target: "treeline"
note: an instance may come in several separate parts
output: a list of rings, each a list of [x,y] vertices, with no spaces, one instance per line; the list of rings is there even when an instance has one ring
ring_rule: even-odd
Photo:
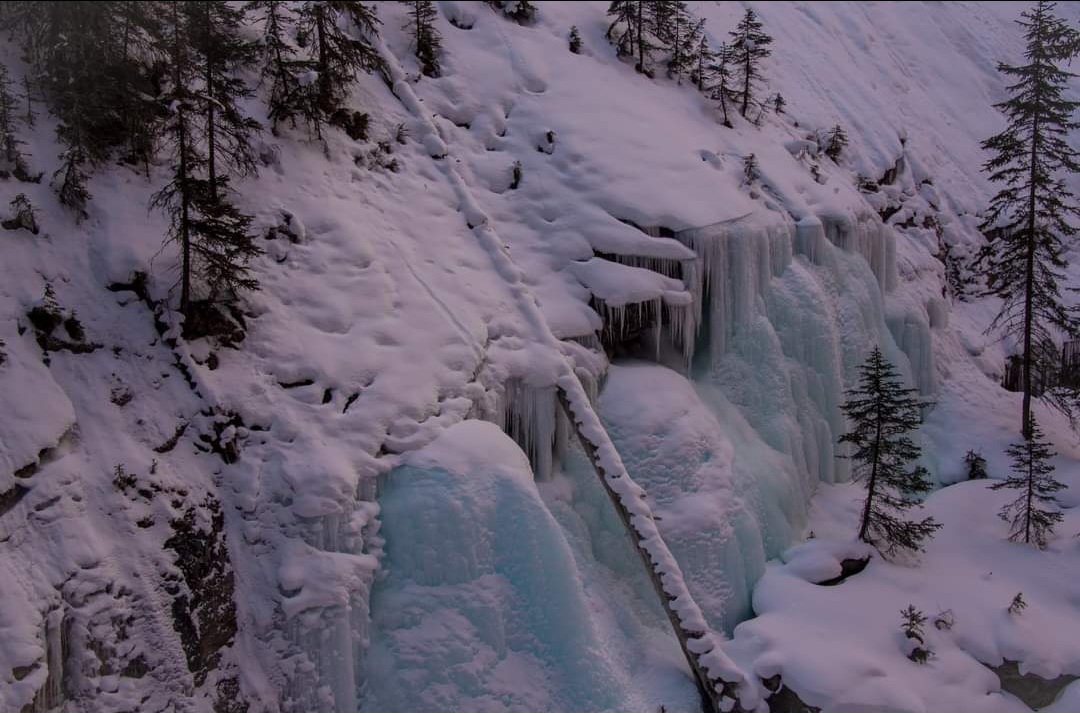
[[[730,127],[729,107],[744,118],[759,122],[768,107],[782,113],[785,102],[780,94],[766,96],[763,91],[765,79],[762,61],[770,55],[773,38],[765,32],[763,24],[753,10],[748,8],[735,28],[729,32],[730,41],[713,48],[705,35],[705,20],[694,17],[682,0],[613,0],[607,14],[613,18],[606,35],[614,45],[619,56],[633,59],[637,72],[653,77],[658,63],[664,66],[667,76],[680,82],[686,77],[702,92],[719,103],[724,125]]]
[[[196,306],[231,299],[239,289],[257,287],[247,261],[260,252],[250,231],[252,219],[236,206],[230,180],[257,172],[256,138],[267,123],[276,132],[281,125],[302,126],[312,137],[321,138],[325,124],[339,124],[355,135],[366,131],[366,116],[345,110],[344,100],[357,74],[381,70],[383,61],[370,40],[378,34],[379,20],[373,4],[347,0],[288,2],[257,0],[243,4],[219,1],[98,1],[88,2],[5,2],[0,5],[0,24],[23,50],[28,68],[26,95],[44,101],[57,120],[57,137],[63,149],[51,181],[61,203],[82,217],[91,198],[86,179],[96,167],[115,160],[151,174],[151,165],[168,165],[168,179],[151,201],[170,218],[166,241],[178,244],[180,255],[180,310],[188,318]],[[16,100],[5,69],[0,75],[0,148],[7,163],[26,171],[12,125]],[[250,77],[257,76],[267,99],[267,116],[248,116],[246,100],[255,92]]]

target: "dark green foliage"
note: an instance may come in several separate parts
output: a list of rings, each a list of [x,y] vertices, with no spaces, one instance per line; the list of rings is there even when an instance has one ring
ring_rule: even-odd
[[[438,77],[441,73],[439,57],[442,39],[435,25],[438,14],[433,0],[405,0],[410,20],[403,27],[412,34],[415,55],[419,63],[423,74],[430,77]]]
[[[974,450],[969,450],[964,457],[964,462],[967,468],[967,478],[970,480],[987,478],[986,461],[984,457],[978,452]]]
[[[575,26],[571,26],[568,41],[569,49],[572,53],[579,54],[581,53],[582,45],[582,40],[578,28]]]
[[[737,95],[733,83],[734,79],[733,62],[735,55],[733,47],[723,42],[718,49],[712,54],[713,60],[707,71],[714,83],[711,90],[711,97],[720,102],[724,126],[731,128],[728,110],[728,103],[737,100]]]
[[[1062,301],[1059,284],[1068,265],[1065,252],[1078,230],[1072,222],[1080,213],[1080,209],[1062,176],[1080,172],[1080,154],[1067,142],[1067,134],[1080,126],[1071,116],[1080,103],[1066,97],[1066,87],[1074,74],[1061,68],[1080,53],[1080,33],[1053,14],[1054,3],[1039,0],[1033,9],[1023,13],[1018,23],[1026,30],[1025,65],[998,64],[998,71],[1016,81],[1008,87],[1009,98],[995,106],[1005,113],[1009,127],[981,144],[993,154],[983,167],[992,181],[1003,186],[991,201],[982,229],[989,239],[977,257],[976,266],[986,281],[985,293],[1002,298],[1002,305],[989,328],[1022,344],[1022,425],[1031,423],[1031,399],[1033,395],[1033,375],[1052,373],[1056,368],[1055,332],[1075,337],[1080,331],[1074,313]],[[1065,414],[1075,426],[1078,392],[1071,387],[1048,388],[1041,396],[1053,407]]]
[[[838,161],[843,151],[847,146],[849,141],[846,133],[838,123],[831,129],[827,133],[824,138],[824,146],[823,150],[824,154],[835,162]]]
[[[521,182],[523,175],[523,169],[520,161],[515,161],[512,167],[512,181],[509,187],[511,189],[517,189]]]
[[[698,41],[694,56],[694,65],[691,71],[691,78],[698,90],[704,93],[711,88],[712,68],[718,54],[712,50],[706,37],[702,34]]]
[[[659,2],[654,4],[657,8],[666,7],[665,19],[661,23],[659,8],[654,13],[656,33],[670,53],[667,64],[668,77],[676,79],[681,85],[683,75],[691,72],[695,63],[697,50],[704,33],[704,20],[697,20],[690,13],[685,2],[680,1],[674,2]]]
[[[1018,592],[1014,597],[1007,610],[1010,615],[1019,615],[1028,606],[1024,599],[1023,600],[1022,592]]]
[[[775,113],[780,114],[784,113],[784,109],[786,105],[786,101],[782,95],[778,92],[773,99],[773,104]]]
[[[230,36],[238,27],[236,16],[222,14],[222,7],[207,10],[202,3],[170,3],[162,51],[168,51],[172,80],[162,95],[166,110],[165,139],[173,162],[171,180],[153,196],[152,205],[165,211],[170,219],[170,230],[165,241],[178,243],[181,255],[181,311],[190,318],[196,300],[193,287],[200,287],[203,298],[215,301],[231,298],[238,290],[258,287],[247,262],[260,252],[249,230],[251,218],[239,212],[229,200],[228,172],[244,174],[254,170],[254,160],[248,140],[251,123],[238,112],[234,102],[245,90],[223,74],[224,68],[242,61],[243,42],[226,48]]]
[[[739,70],[742,87],[739,92],[740,110],[741,115],[746,118],[753,99],[755,89],[764,79],[761,61],[772,54],[769,46],[773,41],[772,37],[763,31],[763,25],[752,10],[748,8],[735,29],[729,33],[732,39],[731,46],[733,54],[732,59]]]
[[[924,626],[926,621],[926,616],[911,604],[905,609],[901,611],[902,622],[901,627],[905,637],[911,640],[916,644],[907,657],[918,664],[926,664],[933,652],[926,646]]]
[[[1022,442],[1011,445],[1006,452],[1012,459],[1012,474],[1004,480],[993,485],[992,490],[1011,489],[1021,491],[1017,498],[1004,506],[998,516],[1010,524],[1009,539],[1035,545],[1041,549],[1046,546],[1047,537],[1053,533],[1054,526],[1062,522],[1063,514],[1056,509],[1057,500],[1054,494],[1066,487],[1053,477],[1054,466],[1049,462],[1056,454],[1052,451],[1033,415],[1024,431],[1025,437]]]
[[[923,403],[915,396],[917,390],[903,387],[895,369],[876,346],[860,369],[859,385],[847,392],[847,399],[841,408],[853,428],[838,440],[853,445],[851,457],[856,463],[855,476],[864,480],[867,491],[859,526],[858,539],[873,545],[886,556],[898,551],[921,551],[923,543],[941,526],[929,517],[917,522],[901,518],[904,511],[921,506],[917,498],[932,489],[927,472],[920,466],[909,469],[908,464],[919,457],[920,451],[908,434],[920,426]]]
[[[607,38],[615,44],[618,57],[634,57],[636,71],[652,77],[652,54],[660,45],[655,33],[655,16],[652,10],[652,3],[641,0],[613,0],[606,14],[614,18],[608,28],[606,34]]]
[[[294,128],[299,117],[316,136],[320,134],[324,115],[317,108],[316,89],[314,83],[301,82],[301,74],[311,71],[313,62],[299,57],[297,50],[288,38],[297,21],[289,3],[278,0],[256,0],[248,5],[262,24],[261,59],[261,82],[268,87],[268,116],[275,134],[281,122],[287,122]]]
[[[527,0],[507,0],[498,4],[503,11],[503,13],[520,24],[529,24],[534,20],[537,12],[537,8],[536,4]]]
[[[308,114],[317,111],[324,117],[329,117],[342,107],[347,91],[359,72],[383,71],[385,65],[377,50],[364,36],[375,36],[380,22],[375,8],[357,0],[308,0],[300,5],[298,12],[298,39],[308,52],[310,66],[317,74],[314,84],[315,92],[307,93],[300,99],[315,105],[305,107],[301,113]],[[343,25],[349,25],[349,31],[342,30]]]

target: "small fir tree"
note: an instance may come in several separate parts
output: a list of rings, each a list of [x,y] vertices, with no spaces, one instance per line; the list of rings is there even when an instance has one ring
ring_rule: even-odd
[[[920,466],[909,468],[910,462],[919,458],[920,450],[908,435],[921,424],[921,409],[924,405],[916,396],[917,390],[903,387],[895,369],[876,346],[860,369],[859,386],[847,392],[847,399],[841,408],[851,423],[852,430],[840,437],[840,443],[850,443],[854,449],[850,457],[856,462],[856,475],[865,481],[866,494],[859,526],[858,539],[873,545],[886,556],[898,551],[921,551],[923,543],[941,526],[930,517],[915,522],[900,517],[903,512],[921,505],[917,498],[931,489],[928,473]]]
[[[684,75],[692,71],[696,58],[696,51],[704,32],[704,20],[697,20],[690,13],[685,2],[680,1],[671,3],[658,3],[658,5],[670,5],[670,14],[666,28],[661,35],[670,51],[667,66],[668,78],[674,78],[680,85]]]
[[[419,63],[423,74],[430,77],[438,77],[441,73],[439,56],[442,40],[435,23],[438,14],[433,0],[406,0],[409,19],[403,28],[412,33],[415,55]]]
[[[508,0],[500,4],[504,14],[520,24],[529,24],[533,22],[537,13],[537,5],[527,0]]]
[[[773,104],[774,110],[776,114],[783,114],[786,106],[786,101],[782,95],[779,91],[773,98]]]
[[[752,153],[743,157],[743,169],[745,182],[748,184],[752,183],[758,178],[759,172],[759,166],[755,154]]]
[[[969,450],[964,457],[964,461],[967,468],[967,478],[970,480],[987,478],[986,461],[984,457],[977,451],[973,450]]]
[[[907,657],[918,664],[925,664],[933,652],[926,646],[924,625],[926,621],[926,616],[911,604],[905,609],[901,611],[902,622],[901,627],[905,637],[912,641],[914,645]]]
[[[1018,592],[1012,600],[1007,610],[1010,615],[1017,616],[1023,612],[1028,606],[1023,597],[1022,592]]]
[[[769,45],[773,42],[773,38],[763,31],[763,25],[753,10],[748,8],[735,29],[729,33],[732,39],[731,45],[733,54],[733,59],[739,70],[742,87],[739,92],[740,110],[741,115],[746,118],[753,101],[755,88],[764,80],[762,61],[772,54]]]
[[[1008,86],[1009,98],[996,105],[1010,122],[1006,129],[981,144],[992,154],[984,166],[990,180],[1003,186],[993,198],[982,229],[989,239],[976,258],[976,267],[986,280],[986,293],[1002,298],[1001,306],[989,328],[1022,344],[1022,429],[1030,423],[1034,376],[1053,373],[1057,361],[1053,335],[1057,331],[1074,338],[1080,332],[1075,317],[1062,300],[1059,284],[1068,266],[1066,249],[1078,230],[1072,222],[1080,213],[1080,207],[1061,175],[1080,172],[1080,155],[1067,140],[1068,134],[1080,126],[1072,117],[1080,102],[1067,98],[1066,91],[1070,79],[1077,76],[1061,67],[1080,54],[1080,33],[1053,14],[1054,3],[1039,0],[1033,9],[1023,12],[1018,24],[1026,30],[1025,64],[1018,65],[998,64],[998,71],[1016,82]],[[1078,390],[1063,385],[1043,391],[1043,397],[1075,423]]]
[[[568,41],[569,50],[575,54],[580,54],[582,49],[582,39],[576,24],[570,28],[570,31]]]
[[[3,227],[13,230],[23,228],[35,235],[39,234],[39,227],[37,221],[37,213],[27,196],[19,192],[9,204],[13,215],[11,219],[3,221]],[[47,285],[46,298],[50,296],[51,286]]]
[[[1043,434],[1035,418],[1031,416],[1022,442],[1011,445],[1006,452],[1013,460],[1013,474],[992,486],[992,490],[1009,489],[1020,491],[1019,497],[1001,508],[999,516],[1011,525],[1009,539],[1035,545],[1044,549],[1048,535],[1053,533],[1054,526],[1063,520],[1062,512],[1045,507],[1058,504],[1055,493],[1063,489],[1064,485],[1053,477],[1054,466],[1049,461],[1056,455],[1043,438]]]
[[[305,94],[313,83],[301,81],[301,75],[312,70],[312,63],[298,57],[296,48],[289,39],[290,32],[295,28],[296,20],[290,4],[282,0],[256,0],[247,4],[261,23],[262,32],[260,68],[261,83],[268,88],[267,105],[272,131],[276,134],[280,123],[287,122],[295,128],[297,118],[302,118],[317,136],[320,132],[322,113],[314,109],[316,102],[311,94],[305,101]]]
[[[838,161],[843,151],[848,146],[848,138],[843,128],[838,124],[827,132],[825,139],[825,143],[823,151],[825,155],[835,162]]]

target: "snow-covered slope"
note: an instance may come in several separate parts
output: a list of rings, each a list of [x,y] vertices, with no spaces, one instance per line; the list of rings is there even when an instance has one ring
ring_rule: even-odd
[[[997,476],[1007,469],[1001,452],[1016,431],[1017,398],[996,385],[1007,347],[982,334],[994,304],[958,301],[946,292],[942,245],[963,256],[978,240],[976,215],[989,195],[978,142],[1002,125],[991,106],[1005,91],[993,63],[1019,56],[1018,3],[690,3],[718,42],[749,4],[777,40],[767,66],[769,90],[784,93],[786,113],[722,128],[714,105],[686,83],[637,75],[604,40],[606,2],[541,3],[535,24],[520,26],[480,2],[440,2],[444,77],[418,79],[401,6],[378,2],[392,86],[371,75],[358,78],[352,104],[372,114],[372,141],[360,144],[331,129],[325,149],[297,132],[265,137],[260,175],[238,185],[266,240],[255,270],[263,286],[240,305],[248,334],[236,348],[181,340],[170,313],[156,324],[153,310],[175,280],[174,248],[159,249],[164,221],[145,207],[162,175],[104,166],[92,180],[90,216],[77,224],[42,184],[0,183],[0,206],[24,191],[40,211],[41,232],[0,231],[0,642],[0,709],[276,710],[439,709],[688,709],[700,704],[675,640],[620,525],[556,409],[555,382],[569,362],[591,393],[632,477],[643,487],[709,625],[729,634],[765,596],[770,615],[735,632],[739,663],[749,672],[847,684],[836,659],[784,644],[785,568],[765,565],[803,535],[817,484],[847,479],[834,445],[844,425],[837,408],[859,362],[876,343],[935,404],[922,435],[926,464],[941,484],[961,479],[963,452],[979,447]],[[55,328],[66,349],[43,352],[29,314],[49,285],[63,317],[77,316],[84,339]],[[58,151],[49,120],[22,131],[34,170],[52,172]],[[806,136],[840,123],[852,140],[838,164],[819,156]],[[1079,449],[1063,423],[1045,418],[1065,479],[1075,481]],[[854,702],[874,707],[931,705],[882,685]],[[808,614],[833,627],[851,626],[834,599]],[[640,359],[607,368],[599,338]],[[1078,548],[1063,535],[1053,556],[1077,565]],[[761,178],[747,186],[741,157],[755,154]],[[535,484],[517,447],[482,419],[503,426],[532,461]],[[582,31],[583,54],[566,50],[571,25]],[[808,703],[855,700],[815,689]],[[917,685],[958,685],[944,672]],[[966,539],[942,538],[950,552],[964,552]],[[900,654],[879,666],[913,666]]]

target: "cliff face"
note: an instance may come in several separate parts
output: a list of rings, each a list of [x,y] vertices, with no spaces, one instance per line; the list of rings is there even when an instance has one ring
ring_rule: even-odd
[[[103,165],[92,178],[89,215],[76,223],[44,182],[0,181],[0,206],[23,192],[38,209],[38,233],[12,225],[0,237],[0,708],[102,710],[591,709],[697,705],[696,693],[635,556],[557,408],[555,382],[572,367],[651,508],[711,628],[729,633],[751,613],[752,588],[774,558],[803,534],[818,484],[848,480],[835,443],[844,426],[837,407],[867,349],[877,344],[934,405],[921,436],[925,463],[941,484],[960,479],[962,453],[981,444],[994,472],[1007,468],[998,446],[1012,437],[1012,395],[996,386],[1009,347],[981,334],[994,308],[987,300],[960,300],[957,261],[979,243],[977,214],[989,196],[978,142],[1002,126],[990,104],[1004,97],[995,62],[1018,57],[1020,3],[752,3],[776,43],[765,65],[767,92],[785,97],[785,110],[723,128],[715,105],[685,80],[640,76],[606,42],[606,3],[541,3],[535,22],[522,26],[480,2],[440,2],[444,76],[419,79],[401,7],[378,3],[390,80],[360,76],[350,102],[372,118],[366,142],[329,128],[324,146],[291,129],[261,136],[259,175],[235,184],[265,252],[253,265],[261,286],[237,305],[233,338],[184,340],[172,305],[177,255],[160,245],[166,226],[146,206],[165,174]],[[35,172],[56,170],[55,123],[45,116],[19,131]],[[736,3],[690,3],[717,44],[743,11]],[[491,464],[484,465],[474,419],[497,423],[527,454],[537,484],[521,481],[521,454],[490,432]],[[815,136],[840,123],[851,142],[836,162],[821,154]],[[1075,458],[1065,424],[1049,421],[1064,460]],[[470,433],[464,456],[445,444],[447,433]],[[5,42],[4,61],[21,78],[19,51]],[[571,25],[582,33],[582,54],[566,49]],[[437,453],[453,463],[415,462],[417,452]],[[752,153],[759,169],[747,182],[743,159]]]

